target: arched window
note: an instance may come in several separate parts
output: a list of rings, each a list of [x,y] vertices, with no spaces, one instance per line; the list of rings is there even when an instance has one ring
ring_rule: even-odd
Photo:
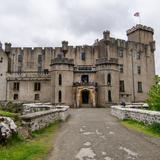
[[[58,100],[60,104],[62,100],[62,92],[60,90],[58,94]]]
[[[59,74],[59,85],[62,85],[62,76],[63,75]]]
[[[110,85],[111,85],[111,76],[110,72],[107,76],[107,84]]]
[[[112,97],[111,92],[112,91],[108,90],[108,102],[112,102]]]

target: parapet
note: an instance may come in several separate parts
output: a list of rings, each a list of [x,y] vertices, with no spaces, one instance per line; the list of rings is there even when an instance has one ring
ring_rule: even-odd
[[[128,35],[140,29],[141,30],[147,31],[152,33],[153,35],[154,33],[154,29],[150,27],[144,26],[146,25],[137,24],[137,25],[132,27],[131,29],[127,30],[127,35]]]

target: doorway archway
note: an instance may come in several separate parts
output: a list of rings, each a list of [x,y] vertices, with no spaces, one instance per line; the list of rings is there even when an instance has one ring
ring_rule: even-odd
[[[82,95],[82,104],[89,104],[90,91],[88,90],[82,90],[81,95],[82,93],[81,97]]]

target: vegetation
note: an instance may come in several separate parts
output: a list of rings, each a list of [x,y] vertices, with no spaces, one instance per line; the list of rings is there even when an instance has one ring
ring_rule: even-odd
[[[0,116],[4,116],[14,118],[16,117],[16,114],[14,113],[9,112],[1,110],[0,111]]]
[[[14,113],[21,113],[23,108],[22,105],[24,104],[20,103],[15,103],[9,102],[5,105],[0,105],[2,107],[0,107],[2,110]]]
[[[141,132],[148,135],[155,137],[159,137],[160,139],[160,123],[154,123],[150,125],[148,124],[144,124],[143,122],[139,122],[135,120],[127,119],[128,120],[123,120],[121,123],[128,128],[134,129],[135,130],[139,132]]]
[[[51,150],[53,145],[52,142],[52,141],[57,129],[59,128],[59,122],[54,122],[56,123],[52,124],[45,128],[38,131],[32,133],[33,137],[32,139],[26,140],[23,139],[17,135],[13,135],[13,136],[9,141],[6,146],[0,146],[0,159],[3,160],[38,160],[43,159],[46,154]]]
[[[160,111],[160,76],[156,75],[158,76],[155,76],[155,82],[153,86],[151,88],[148,94],[148,96],[147,103],[148,103],[151,110],[153,110]]]

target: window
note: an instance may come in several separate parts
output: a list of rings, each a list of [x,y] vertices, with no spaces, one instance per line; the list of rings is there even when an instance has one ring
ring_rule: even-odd
[[[41,73],[42,71],[42,66],[38,66],[38,73]]]
[[[48,69],[44,69],[44,74],[49,74],[49,70]]]
[[[137,52],[136,57],[137,60],[140,60],[141,54],[140,56],[140,52]]]
[[[14,82],[13,87],[14,92],[15,91],[19,91],[19,82]]]
[[[107,85],[111,85],[111,75],[110,72],[107,76]]]
[[[62,100],[62,92],[60,90],[58,94],[58,100],[60,104]]]
[[[120,92],[125,92],[125,90],[124,81],[122,80],[120,80],[119,84],[119,88]]]
[[[21,74],[22,70],[22,66],[18,66],[18,73]]]
[[[141,67],[139,66],[137,66],[137,72],[140,76],[141,72]]]
[[[80,53],[81,60],[85,61],[86,57],[86,56],[85,52],[81,52],[83,53]]]
[[[120,73],[123,73],[123,64],[119,64],[119,69]]]
[[[38,55],[38,64],[42,64],[42,55]]]
[[[138,82],[138,92],[141,93],[142,91],[142,82]]]
[[[40,98],[39,94],[35,94],[35,100],[39,100]]]
[[[14,94],[13,98],[14,100],[18,100],[18,94]]]
[[[40,91],[41,89],[41,83],[40,82],[36,82],[35,84],[34,82],[34,91]]]
[[[61,87],[62,83],[62,76],[63,75],[59,74],[59,84]]]
[[[20,53],[18,56],[18,63],[22,63],[23,59],[22,55]]]
[[[123,57],[123,50],[124,49],[120,48],[118,50],[118,57]]]
[[[82,75],[81,78],[81,82],[84,83],[88,83],[89,81],[89,76],[87,75]]]
[[[0,58],[0,63],[4,62],[3,61],[3,57]]]
[[[108,90],[108,102],[112,102],[112,99],[111,92],[112,91]]]

